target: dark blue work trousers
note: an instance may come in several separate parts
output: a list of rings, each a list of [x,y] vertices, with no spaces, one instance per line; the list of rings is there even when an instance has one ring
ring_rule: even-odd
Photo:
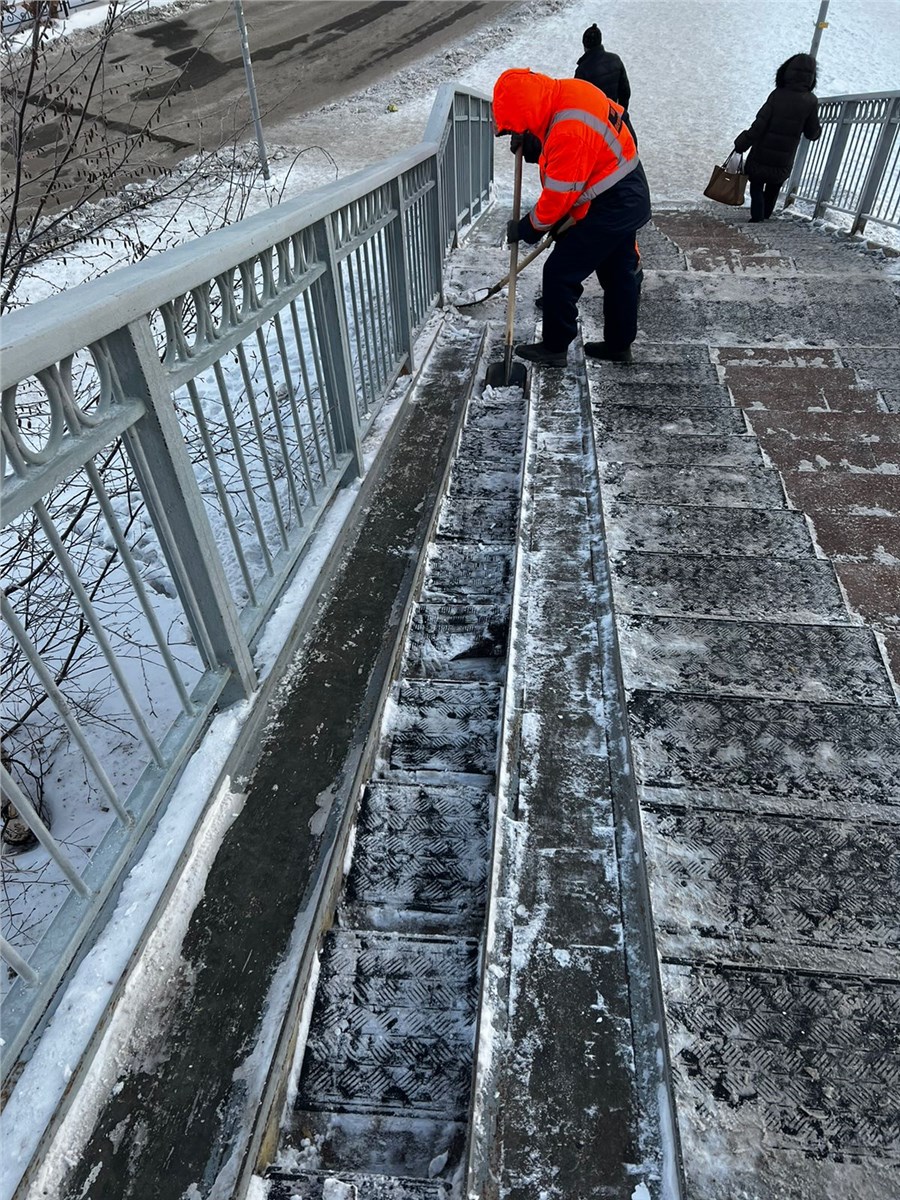
[[[593,220],[590,211],[587,217],[568,231],[555,244],[543,268],[543,314],[542,341],[549,351],[564,351],[577,335],[578,302],[583,292],[583,282],[594,272],[603,290],[604,342],[614,351],[623,350],[631,345],[636,336],[642,273],[636,242],[637,231],[611,232]]]

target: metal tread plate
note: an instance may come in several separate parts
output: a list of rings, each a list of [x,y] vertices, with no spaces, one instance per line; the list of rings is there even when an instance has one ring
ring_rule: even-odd
[[[509,549],[498,547],[487,548],[472,544],[434,543],[429,548],[425,576],[422,587],[422,600],[442,599],[453,602],[476,602],[481,599],[495,601],[510,594],[511,587],[512,555]]]
[[[451,1188],[442,1182],[342,1172],[332,1173],[297,1173],[273,1172],[267,1176],[266,1200],[451,1200]]]
[[[786,508],[784,493],[777,472],[760,465],[745,465],[740,467],[647,465],[600,463],[599,472],[605,508],[608,494],[615,502],[670,504],[706,506],[743,506],[757,508]]]
[[[496,500],[481,498],[447,497],[441,507],[437,528],[437,538],[487,545],[496,544],[509,547],[515,544],[519,505],[518,499]]]
[[[783,558],[792,560],[815,557],[815,551],[803,514],[782,508],[725,507],[705,508],[689,505],[634,504],[627,499],[606,504],[610,555],[615,559],[628,551],[726,556],[757,556],[770,559]]]
[[[729,617],[803,623],[848,623],[848,612],[831,563],[811,558],[795,561],[700,555],[625,552],[614,563],[614,586],[617,610],[625,615],[637,613]]]
[[[630,698],[631,731],[639,782],[649,787],[747,790],[763,795],[816,801],[841,800],[900,806],[900,713],[897,709],[789,701],[671,695],[638,689]]]
[[[496,765],[498,728],[502,691],[500,684],[484,683],[455,683],[408,679],[401,681],[396,690],[391,724],[382,756],[390,769],[485,775],[494,773]]]
[[[505,670],[510,614],[510,604],[456,604],[437,601],[417,605],[412,615],[406,650],[405,672],[408,677],[425,677],[433,679],[460,679],[501,678]]]
[[[677,404],[656,404],[650,400],[629,404],[616,402],[602,405],[594,412],[594,426],[602,442],[612,435],[637,434],[655,431],[668,436],[707,436],[711,434],[743,434],[747,432],[747,422],[741,410],[735,408],[681,405]]]
[[[335,930],[327,938],[295,1107],[336,1111],[413,1113],[461,1120],[467,1111],[475,1014],[478,947],[474,941]]]

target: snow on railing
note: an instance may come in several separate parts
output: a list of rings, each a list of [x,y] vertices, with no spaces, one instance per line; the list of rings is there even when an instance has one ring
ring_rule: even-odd
[[[819,114],[823,129],[822,136],[817,142],[802,141],[786,191],[785,206],[801,201],[811,203],[813,218],[820,218],[830,211],[850,217],[849,233],[862,233],[870,220],[895,230],[900,226],[900,91],[887,93],[830,97],[819,100]]]
[[[2,777],[6,843],[19,839],[19,854],[4,854],[4,936],[0,950],[13,981],[3,1004],[3,1073],[14,1063],[82,944],[95,934],[103,907],[215,709],[253,693],[258,683],[251,649],[336,489],[363,471],[361,442],[400,373],[411,370],[413,341],[441,295],[444,258],[458,235],[489,203],[493,166],[491,102],[477,93],[442,87],[420,146],[308,195],[5,317],[0,335],[2,396],[3,728]]]

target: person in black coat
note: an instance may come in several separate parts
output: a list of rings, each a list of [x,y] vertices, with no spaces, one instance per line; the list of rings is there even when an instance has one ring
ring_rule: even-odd
[[[741,132],[734,142],[735,151],[742,154],[750,150],[745,167],[750,189],[751,222],[767,220],[773,212],[781,187],[790,175],[801,135],[815,142],[821,135],[821,127],[818,117],[818,101],[814,91],[816,84],[816,62],[812,56],[802,53],[793,55],[778,68],[775,79],[775,89],[770,93],[750,128]]]
[[[584,52],[577,62],[574,77],[592,83],[605,93],[607,97],[627,109],[629,105],[631,90],[625,67],[620,57],[604,48],[602,42],[602,34],[596,23],[583,32],[583,41]]]

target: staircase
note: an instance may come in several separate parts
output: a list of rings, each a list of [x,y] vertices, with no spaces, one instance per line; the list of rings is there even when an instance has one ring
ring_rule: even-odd
[[[389,1197],[393,1200],[444,1200],[463,1163],[469,1115],[489,858],[524,442],[525,402],[519,390],[503,389],[470,399],[447,489],[425,559],[424,574],[383,728],[376,767],[362,797],[352,860],[332,928],[326,936],[306,1050],[288,1131],[268,1176],[268,1198]]]

